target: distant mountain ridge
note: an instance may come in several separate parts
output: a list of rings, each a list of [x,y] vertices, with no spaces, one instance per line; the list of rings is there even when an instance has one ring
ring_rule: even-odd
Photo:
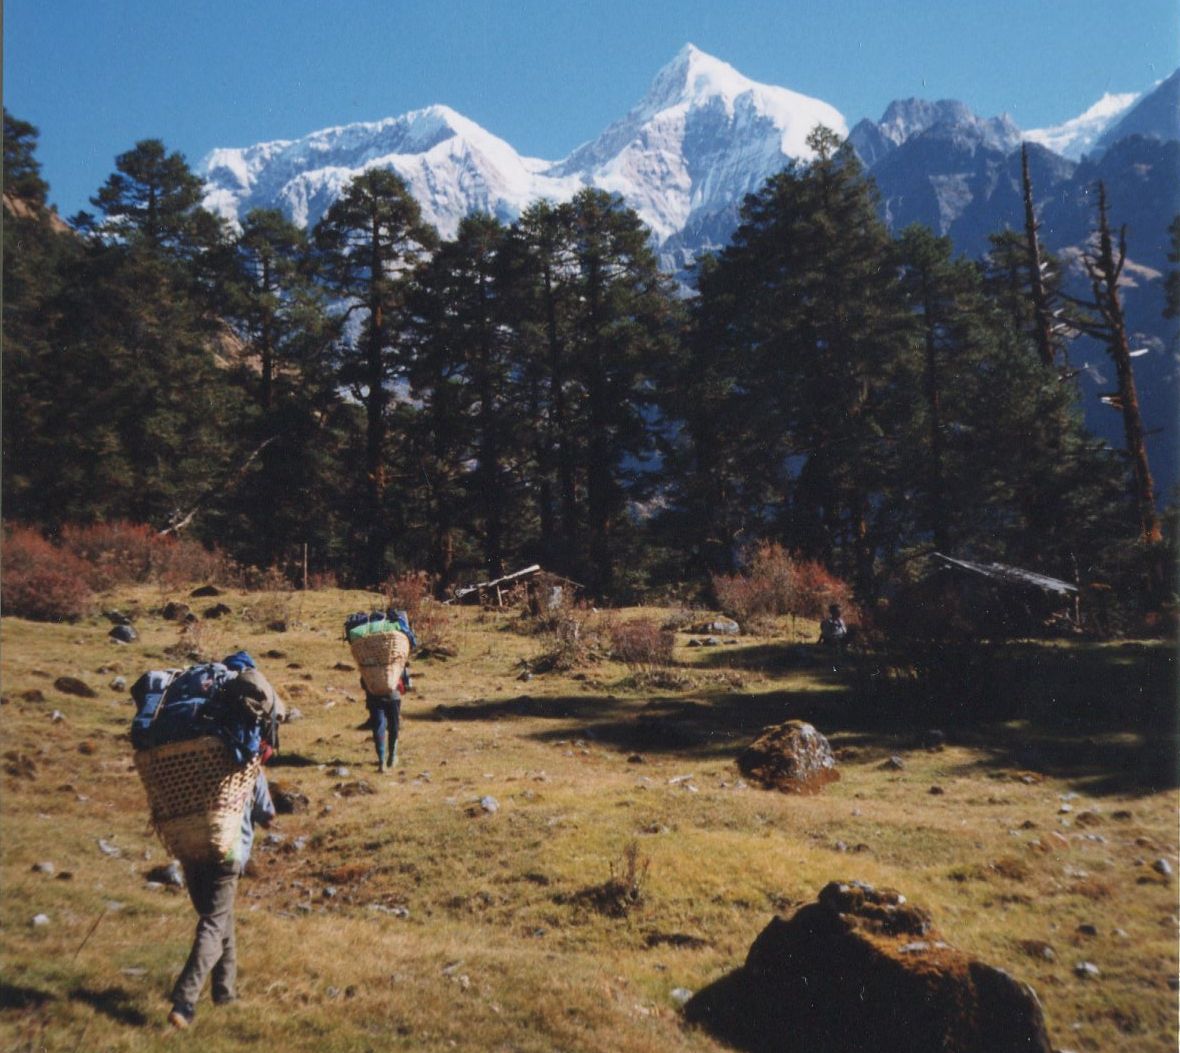
[[[658,74],[647,94],[626,116],[557,162],[522,157],[508,144],[448,107],[435,106],[383,121],[323,129],[297,140],[213,150],[198,167],[207,184],[206,206],[234,221],[253,207],[277,207],[300,225],[314,224],[356,172],[375,165],[394,169],[407,183],[426,216],[445,235],[452,235],[463,215],[479,210],[509,221],[536,199],[563,200],[587,186],[622,194],[652,230],[657,244],[678,235],[694,218],[730,208],[791,159],[809,156],[805,137],[821,122],[843,136],[848,131],[842,115],[829,104],[783,88],[759,84],[689,44]]]
[[[1130,133],[1163,140],[1180,139],[1180,70],[1144,96],[1106,96],[1082,115],[1053,128],[1022,132],[1006,115],[982,119],[960,101],[907,99],[890,103],[880,121],[861,120],[849,133],[843,114],[827,103],[785,88],[754,82],[724,62],[688,44],[658,73],[641,101],[601,134],[557,162],[521,156],[511,145],[445,105],[437,105],[384,120],[323,129],[301,138],[212,151],[198,167],[207,184],[206,206],[235,222],[252,207],[277,207],[300,225],[314,225],[356,173],[374,165],[393,169],[406,181],[426,216],[446,236],[453,235],[462,216],[479,210],[509,222],[536,199],[565,200],[585,186],[621,194],[650,228],[664,268],[685,274],[699,253],[722,247],[736,225],[742,199],[791,160],[810,157],[805,137],[820,123],[847,137],[882,188],[885,218],[895,227],[918,219],[953,237],[961,251],[979,252],[982,231],[998,229],[1013,220],[1009,156],[1024,139],[1044,149],[1041,166],[1049,178],[1037,191],[1049,194],[1087,153],[1097,155]]]
[[[978,117],[961,101],[908,99],[891,102],[879,121],[861,120],[850,131],[841,112],[822,100],[754,81],[690,44],[659,72],[648,91],[626,115],[558,161],[520,156],[511,145],[446,106],[438,105],[384,120],[324,129],[295,140],[213,150],[197,168],[207,184],[206,205],[235,222],[253,207],[277,207],[300,225],[314,225],[354,176],[372,165],[392,169],[405,180],[428,221],[452,237],[462,216],[479,211],[509,222],[536,199],[567,200],[585,186],[620,194],[648,226],[662,266],[690,285],[695,259],[724,246],[737,226],[743,198],[791,161],[811,156],[805,139],[817,123],[847,137],[880,189],[882,216],[894,231],[917,221],[952,239],[957,252],[976,258],[988,250],[988,235],[1006,228],[1023,229],[1019,147],[1026,142],[1044,244],[1075,263],[1073,292],[1085,296],[1089,291],[1075,262],[1094,225],[1096,180],[1107,183],[1112,220],[1129,231],[1128,313],[1136,342],[1153,352],[1136,360],[1148,425],[1163,428],[1152,463],[1161,480],[1178,480],[1176,327],[1163,322],[1159,274],[1169,266],[1167,225],[1180,210],[1180,69],[1145,94],[1106,95],[1079,116],[1054,127],[1021,131],[1008,116]],[[1121,446],[1115,414],[1090,406],[1093,425]],[[1102,376],[1103,354],[1082,343],[1078,354],[1090,357],[1089,375]]]

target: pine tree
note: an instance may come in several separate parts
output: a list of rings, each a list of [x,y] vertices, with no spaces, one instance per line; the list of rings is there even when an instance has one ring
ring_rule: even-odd
[[[243,421],[243,438],[248,434],[250,449],[260,451],[247,478],[242,480],[217,526],[224,543],[247,562],[268,567],[307,547],[310,565],[321,568],[340,543],[338,523],[342,509],[357,503],[339,479],[339,464],[347,459],[343,452],[354,437],[352,412],[340,404],[329,354],[335,333],[309,265],[305,233],[274,210],[254,210],[246,215],[232,246],[229,269],[221,285],[219,303],[225,317],[243,343],[237,379],[255,398],[259,410],[250,427]],[[265,528],[260,530],[259,517],[265,516]]]
[[[1170,319],[1180,317],[1180,269],[1174,268],[1168,271],[1165,280],[1165,302],[1164,317]],[[1168,228],[1171,242],[1171,247],[1167,258],[1172,264],[1180,263],[1180,213],[1173,218]]]
[[[390,170],[372,168],[355,177],[314,229],[321,279],[331,294],[345,302],[345,318],[352,321],[354,336],[346,339],[340,376],[362,402],[366,412],[366,444],[363,468],[366,484],[367,543],[363,574],[371,585],[383,579],[386,567],[386,547],[392,532],[386,500],[389,384],[405,372],[402,350],[405,296],[412,270],[438,239],[433,229],[422,221],[420,211],[402,180]]]
[[[579,482],[576,410],[581,400],[574,376],[572,327],[577,297],[577,275],[573,239],[573,212],[571,204],[554,205],[543,201],[528,207],[510,231],[503,272],[505,309],[513,318],[514,355],[521,367],[521,396],[533,424],[529,432],[532,487],[539,532],[538,555],[545,563],[568,574],[581,573],[575,560],[582,532],[579,494],[585,486]]]
[[[161,140],[147,138],[116,158],[116,169],[90,201],[104,216],[97,229],[107,239],[133,245],[145,245],[149,251],[167,256],[175,261],[193,264],[203,254],[217,247],[224,234],[222,223],[201,206],[203,183],[190,169],[183,155],[177,152],[168,153]]]
[[[12,115],[5,106],[4,111],[4,155],[3,192],[6,197],[20,200],[35,208],[45,207],[48,190],[48,186],[41,175],[40,163],[34,158],[39,131],[35,126]]]
[[[82,245],[46,206],[48,190],[36,158],[37,128],[4,111],[3,323],[3,435],[0,447],[3,463],[3,506],[7,518],[41,521],[53,510],[46,490],[56,474],[58,429],[53,416],[60,399],[60,356],[54,349],[53,333],[69,300],[61,295],[64,272],[70,268]]]
[[[304,233],[277,211],[256,209],[247,214],[235,242],[235,272],[227,296],[227,315],[245,341],[250,354],[257,357],[260,371],[259,403],[266,412],[274,409],[276,374],[297,378],[303,366],[311,366],[332,338],[325,307],[307,266],[308,245]]]
[[[617,562],[628,503],[642,494],[642,476],[633,465],[654,451],[654,434],[646,413],[655,403],[646,380],[649,362],[665,353],[674,331],[674,306],[667,280],[660,272],[648,242],[648,230],[619,197],[585,189],[571,202],[572,254],[576,270],[576,305],[572,319],[571,377],[584,396],[580,434],[586,483],[586,522],[588,530],[588,584],[597,595],[609,594],[617,585]]]
[[[431,566],[444,581],[452,574],[462,509],[471,509],[470,523],[482,542],[484,571],[491,576],[502,575],[510,549],[507,525],[515,481],[509,473],[519,412],[510,395],[509,380],[513,364],[509,356],[508,327],[501,305],[500,257],[508,233],[491,216],[475,215],[461,221],[455,240],[444,243],[420,275],[415,300],[417,319],[416,354],[410,375],[413,391],[422,408],[415,430],[421,433],[418,465],[425,478],[424,498],[432,527]]]
[[[741,224],[702,291],[702,297],[718,297],[719,312],[708,324],[728,344],[734,384],[753,443],[743,449],[746,500],[769,532],[852,578],[863,597],[873,596],[877,580],[876,554],[892,532],[890,502],[879,499],[892,485],[897,448],[891,436],[905,419],[905,401],[895,397],[896,365],[907,349],[912,325],[892,267],[889,236],[877,215],[875,194],[852,151],[822,127],[808,138],[816,157],[810,164],[791,164],[745,201]]]

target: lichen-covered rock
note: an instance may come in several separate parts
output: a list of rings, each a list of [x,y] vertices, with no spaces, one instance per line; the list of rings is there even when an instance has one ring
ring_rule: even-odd
[[[765,728],[756,740],[738,757],[737,764],[744,775],[761,786],[789,793],[815,793],[828,783],[840,778],[829,741],[809,723],[793,720],[780,725]]]
[[[822,890],[816,902],[802,907],[790,918],[775,917],[752,944],[744,966],[699,992],[685,1007],[685,1017],[740,1048],[797,1053],[867,1053],[884,1049],[899,1053],[1051,1053],[1040,1003],[1031,988],[999,969],[970,958],[938,936],[926,911],[909,904],[901,894],[858,882],[832,883]]]

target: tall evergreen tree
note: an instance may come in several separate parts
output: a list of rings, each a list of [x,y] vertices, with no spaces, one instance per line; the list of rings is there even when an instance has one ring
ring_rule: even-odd
[[[12,115],[5,106],[4,111],[4,152],[3,189],[4,195],[12,199],[18,199],[36,208],[45,206],[49,187],[42,177],[40,164],[36,159],[35,154],[39,131],[35,126]]]
[[[620,545],[617,536],[624,526],[628,502],[641,495],[643,477],[636,464],[654,451],[654,438],[649,415],[655,401],[648,381],[649,363],[666,353],[673,332],[674,305],[667,279],[660,272],[648,241],[648,231],[619,197],[585,189],[572,201],[572,253],[576,271],[576,306],[572,323],[572,379],[584,395],[580,432],[586,483],[586,521],[588,529],[588,583],[597,594],[608,594],[615,586]]]
[[[912,322],[897,284],[888,235],[877,214],[875,192],[852,151],[821,127],[808,138],[816,158],[808,164],[792,164],[746,200],[742,222],[701,293],[723,307],[709,325],[730,344],[735,386],[754,443],[745,450],[748,500],[760,498],[766,529],[809,555],[826,560],[853,579],[862,595],[871,596],[876,590],[875,552],[892,530],[890,504],[873,498],[889,488],[897,449],[892,437],[904,419],[904,400],[895,399],[896,365],[909,344]]]
[[[204,254],[219,246],[224,234],[222,223],[201,205],[203,185],[179,152],[169,153],[161,140],[147,138],[116,158],[116,169],[90,201],[102,213],[103,219],[97,230],[106,238],[145,247],[150,251],[191,266]]]
[[[80,243],[46,206],[48,190],[36,158],[37,128],[4,110],[3,319],[3,432],[0,448],[3,466],[3,504],[7,518],[41,520],[53,510],[46,491],[57,470],[59,433],[54,415],[60,400],[60,357],[54,346],[53,334],[70,300],[62,295],[63,275],[82,248]]]
[[[491,216],[475,215],[461,221],[455,240],[444,243],[418,278],[416,354],[410,376],[414,393],[423,406],[415,430],[422,434],[417,468],[423,474],[425,506],[430,509],[432,567],[445,579],[452,573],[461,510],[471,510],[466,518],[481,541],[485,573],[500,576],[511,548],[507,527],[516,482],[509,471],[520,413],[510,394],[510,375],[514,365],[510,356],[508,320],[502,308],[501,254],[508,232]]]
[[[381,581],[386,569],[386,547],[392,533],[386,505],[389,384],[406,371],[402,345],[406,292],[413,269],[438,239],[433,229],[422,221],[419,207],[395,173],[374,167],[355,177],[313,231],[322,279],[330,292],[345,302],[345,314],[354,335],[346,339],[340,377],[363,403],[366,413],[366,441],[365,458],[367,541],[363,573],[369,583]]]
[[[531,486],[539,532],[537,551],[541,560],[570,574],[578,571],[575,558],[582,530],[579,494],[584,488],[578,478],[578,443],[576,423],[579,394],[574,385],[572,325],[577,298],[572,206],[541,201],[527,209],[510,231],[502,274],[507,312],[513,317],[514,356],[520,364],[521,398],[533,423],[529,432]]]
[[[236,269],[227,299],[227,315],[245,341],[249,353],[257,358],[260,378],[258,398],[263,409],[268,412],[274,408],[277,372],[295,377],[319,355],[331,337],[325,306],[307,265],[308,247],[304,232],[275,210],[254,209],[246,215],[234,244]]]

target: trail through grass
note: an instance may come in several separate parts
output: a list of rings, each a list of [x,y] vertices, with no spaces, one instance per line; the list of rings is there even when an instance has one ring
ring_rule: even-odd
[[[1018,649],[1006,658],[1015,717],[981,725],[964,714],[942,726],[948,745],[936,753],[915,748],[921,711],[859,694],[856,670],[815,661],[784,631],[731,646],[691,649],[679,637],[675,676],[662,679],[604,660],[570,672],[520,677],[544,646],[511,616],[458,609],[449,628],[457,657],[413,662],[417,690],[405,699],[400,768],[378,775],[361,693],[338,626],[372,597],[332,591],[276,599],[229,593],[230,616],[201,624],[199,646],[212,655],[247,647],[301,718],[286,726],[271,782],[310,799],[307,812],[280,816],[238,892],[241,1002],[219,1010],[203,998],[192,1034],[170,1037],[164,1024],[167,992],[187,953],[194,919],[184,892],[148,886],[147,872],[167,859],[146,824],[146,808],[125,735],[133,707],[112,681],[167,664],[179,630],[152,612],[168,597],[143,589],[108,597],[105,606],[137,611],[138,643],[116,646],[103,619],[63,626],[3,619],[3,765],[0,1044],[4,1050],[152,1050],[169,1041],[219,1053],[278,1042],[284,1050],[696,1051],[723,1047],[682,1023],[673,990],[697,990],[734,968],[772,915],[811,900],[828,880],[857,878],[897,888],[930,909],[939,928],[954,944],[1030,982],[1043,1000],[1054,1044],[1069,1049],[1170,1051],[1176,1049],[1177,891],[1154,864],[1177,866],[1173,651],[1153,645]],[[792,798],[745,785],[733,759],[763,726],[795,716],[813,721],[839,751],[841,779],[813,798]],[[617,911],[603,911],[603,887],[628,872],[635,891]],[[61,693],[53,681],[76,675],[98,691],[92,700]],[[290,631],[268,631],[258,611],[286,604]],[[1095,981],[1074,976],[1081,960],[1100,967]]]

